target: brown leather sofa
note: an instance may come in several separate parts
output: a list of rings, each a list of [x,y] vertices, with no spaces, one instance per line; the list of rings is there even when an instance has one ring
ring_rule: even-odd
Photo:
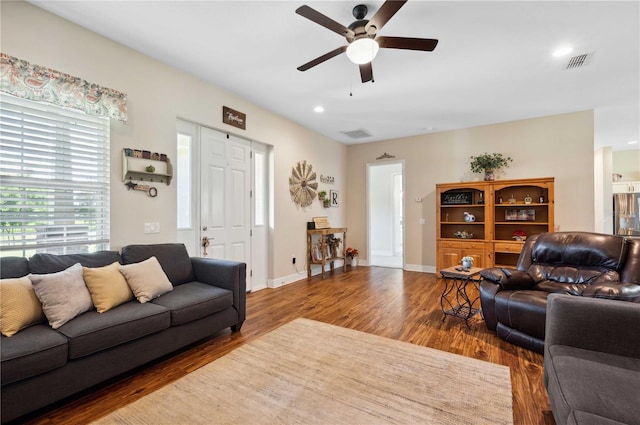
[[[515,268],[492,268],[481,271],[480,298],[484,320],[489,330],[495,331],[500,338],[512,343],[540,353],[544,351],[547,298],[551,293],[561,293],[578,296],[636,302],[640,302],[640,239],[627,237],[583,232],[556,232],[531,236],[526,241]]]

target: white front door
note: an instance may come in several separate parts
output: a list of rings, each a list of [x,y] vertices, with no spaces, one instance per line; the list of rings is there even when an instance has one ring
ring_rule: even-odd
[[[251,142],[207,128],[201,127],[200,140],[201,212],[200,240],[202,244],[200,255],[209,258],[233,260],[247,263],[247,290],[251,289],[251,241]]]

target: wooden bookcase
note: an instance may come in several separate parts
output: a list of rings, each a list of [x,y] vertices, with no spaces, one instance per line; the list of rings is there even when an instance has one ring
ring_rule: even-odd
[[[546,178],[507,180],[480,182],[444,183],[436,185],[437,257],[437,272],[445,268],[460,265],[463,256],[473,256],[475,267],[515,266],[524,242],[514,239],[514,235],[522,231],[526,237],[554,230],[554,177]],[[465,221],[465,212],[474,216],[475,221]]]

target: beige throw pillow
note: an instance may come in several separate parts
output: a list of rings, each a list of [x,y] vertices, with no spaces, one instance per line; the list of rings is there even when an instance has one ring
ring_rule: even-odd
[[[140,303],[144,303],[161,295],[172,290],[173,286],[162,269],[160,264],[155,256],[141,262],[127,265],[123,265],[119,267],[121,273],[125,276],[126,280],[134,295]]]
[[[0,331],[5,337],[10,337],[19,331],[35,323],[43,321],[44,317],[41,304],[36,296],[30,279],[26,276],[20,278],[0,280]]]
[[[63,271],[56,273],[38,275],[30,273],[29,277],[32,282],[35,293],[42,304],[43,311],[53,329],[57,329],[75,317],[93,307],[91,297],[83,278],[83,272],[81,264],[77,263]]]
[[[133,294],[128,285],[126,280],[119,270],[120,265],[117,261],[110,265],[97,268],[83,268],[83,277],[91,295],[92,300],[97,309],[98,313],[103,313],[121,304],[133,299]]]

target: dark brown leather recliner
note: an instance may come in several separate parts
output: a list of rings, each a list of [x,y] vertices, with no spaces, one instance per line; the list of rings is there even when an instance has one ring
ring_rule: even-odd
[[[481,271],[480,298],[484,320],[489,330],[495,331],[500,338],[512,343],[540,353],[544,351],[545,328],[547,297],[550,293],[563,293],[568,295],[610,299],[635,302],[640,302],[640,239],[610,235],[582,232],[556,232],[531,236],[526,241],[515,268],[492,268]]]

